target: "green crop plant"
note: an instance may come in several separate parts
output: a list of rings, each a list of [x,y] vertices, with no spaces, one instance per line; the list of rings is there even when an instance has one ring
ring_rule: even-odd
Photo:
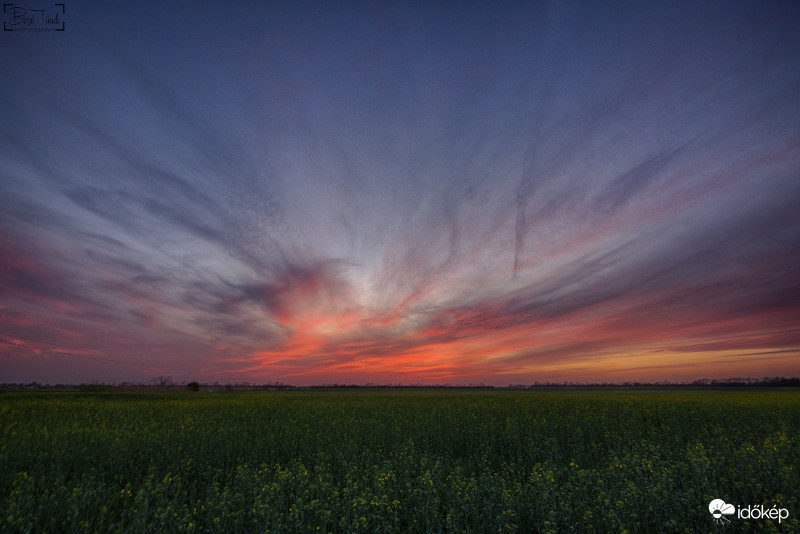
[[[800,394],[790,391],[540,391],[390,390],[223,393],[8,393],[0,397],[0,532],[465,532],[648,532],[797,531],[800,508]],[[717,526],[707,506],[715,497],[729,502],[782,507],[791,511],[787,520],[739,520],[735,525]]]

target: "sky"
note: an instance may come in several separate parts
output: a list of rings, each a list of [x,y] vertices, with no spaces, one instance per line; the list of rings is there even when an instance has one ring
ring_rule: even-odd
[[[800,4],[796,2],[345,2],[170,3],[65,1],[64,32],[3,31],[0,39],[0,382],[146,382],[158,376],[205,382],[431,384],[660,381],[800,375]],[[32,0],[14,4],[32,10]]]

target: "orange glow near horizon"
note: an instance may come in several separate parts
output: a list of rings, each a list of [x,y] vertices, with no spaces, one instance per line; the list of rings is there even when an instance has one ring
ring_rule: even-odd
[[[543,321],[538,326],[524,323],[493,330],[470,324],[470,314],[449,318],[442,324],[404,322],[400,314],[375,320],[352,311],[328,314],[316,309],[306,315],[297,307],[285,326],[289,332],[285,341],[273,349],[259,351],[250,358],[244,358],[234,376],[247,376],[303,384],[344,382],[403,383],[465,383],[484,382],[499,385],[540,381],[608,382],[639,381],[682,381],[699,377],[764,376],[800,374],[800,352],[794,344],[776,345],[781,333],[764,325],[764,330],[750,332],[738,339],[741,349],[729,345],[736,335],[715,337],[713,331],[735,331],[740,320],[729,320],[683,328],[679,337],[672,334],[676,318],[656,330],[651,324],[637,325],[630,321],[621,332],[610,329],[609,319],[588,310],[563,321]]]

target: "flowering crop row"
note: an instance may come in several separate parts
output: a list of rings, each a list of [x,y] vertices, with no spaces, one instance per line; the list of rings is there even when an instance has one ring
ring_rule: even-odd
[[[711,499],[784,507],[792,514],[780,524],[769,520],[739,522],[736,530],[775,532],[800,528],[797,518],[800,508],[800,395],[792,392],[634,392],[426,391],[369,390],[190,394],[0,394],[0,532],[683,532],[711,532],[717,529],[707,507]]]

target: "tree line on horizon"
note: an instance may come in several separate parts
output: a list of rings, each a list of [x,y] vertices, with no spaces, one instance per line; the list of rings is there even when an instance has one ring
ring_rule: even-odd
[[[719,387],[730,388],[765,388],[800,387],[800,377],[727,378],[721,379],[702,378],[689,382],[658,381],[654,382],[627,381],[621,382],[593,382],[589,383],[566,381],[562,382],[536,381],[530,384],[510,384],[506,386],[495,386],[483,383],[455,384],[424,384],[418,383],[410,384],[394,383],[382,384],[370,383],[362,384],[328,383],[306,386],[299,386],[277,382],[259,383],[243,382],[222,384],[218,381],[213,383],[201,383],[195,380],[185,383],[178,382],[170,377],[162,376],[152,379],[147,383],[124,382],[113,384],[97,382],[78,384],[43,384],[35,381],[28,383],[8,383],[0,384],[0,391],[7,390],[55,389],[74,390],[85,392],[97,392],[123,390],[127,388],[163,390],[217,391],[290,390],[319,389],[470,389],[476,390],[487,389],[497,389],[598,388],[711,388]]]

